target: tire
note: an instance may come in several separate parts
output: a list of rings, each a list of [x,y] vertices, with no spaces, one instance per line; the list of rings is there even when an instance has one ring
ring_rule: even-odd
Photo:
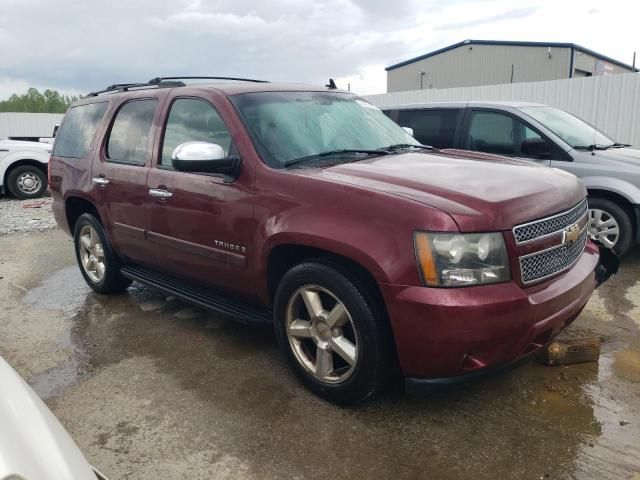
[[[47,188],[47,177],[45,173],[37,167],[30,165],[24,165],[13,168],[7,176],[7,187],[13,196],[19,199],[29,199],[39,197],[43,195]]]
[[[120,262],[110,245],[102,225],[98,219],[91,214],[85,213],[77,219],[74,229],[74,243],[77,262],[84,279],[93,290],[101,294],[123,293],[132,282],[120,274]]]
[[[633,224],[631,218],[624,208],[611,200],[597,197],[588,198],[589,216],[589,236],[594,240],[601,243],[609,248],[615,236],[606,234],[607,230],[612,222],[617,224],[619,234],[613,243],[613,250],[616,255],[620,257],[627,253],[631,247],[633,242]]]
[[[274,308],[276,335],[280,346],[297,376],[307,388],[322,398],[341,405],[351,405],[361,402],[382,389],[390,378],[393,357],[389,324],[383,310],[372,294],[345,269],[338,264],[321,260],[313,260],[295,266],[285,274],[279,284],[275,295]],[[312,305],[319,298],[322,313],[313,318],[309,312],[313,310],[320,311],[317,302],[311,310],[303,296],[312,295]],[[343,307],[347,315],[328,315],[329,311],[340,312]],[[320,361],[331,356],[330,368],[325,368],[327,361]],[[353,359],[353,364],[346,362],[347,358]],[[307,329],[312,338],[307,338]]]

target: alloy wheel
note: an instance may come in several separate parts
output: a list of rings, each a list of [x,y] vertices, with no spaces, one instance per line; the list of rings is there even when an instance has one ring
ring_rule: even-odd
[[[358,361],[359,344],[358,335],[350,314],[338,297],[324,288],[316,285],[306,285],[296,290],[290,298],[286,310],[285,328],[289,343],[298,362],[317,379],[323,382],[334,384],[345,382],[352,374]]]
[[[620,234],[620,230],[619,225],[615,218],[607,211],[599,209],[589,209],[589,223],[588,232],[591,239],[600,242],[606,247],[612,249],[618,241]]]
[[[82,267],[89,278],[95,283],[99,283],[104,277],[106,269],[105,259],[103,246],[95,229],[88,225],[84,225],[80,231],[79,240],[80,256]]]

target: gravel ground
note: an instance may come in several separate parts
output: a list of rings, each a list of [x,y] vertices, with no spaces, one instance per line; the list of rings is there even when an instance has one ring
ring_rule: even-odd
[[[30,232],[51,230],[57,228],[51,209],[52,197],[46,197],[28,200],[18,200],[8,197],[0,198],[0,236],[19,232],[23,233]]]

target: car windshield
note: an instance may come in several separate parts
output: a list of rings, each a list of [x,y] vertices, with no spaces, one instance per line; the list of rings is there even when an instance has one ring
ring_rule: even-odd
[[[596,146],[609,147],[615,144],[615,142],[602,133],[598,131],[591,125],[569,113],[553,107],[545,106],[534,106],[530,107],[523,107],[519,109],[539,122],[554,133],[563,140],[574,148],[579,147]]]
[[[237,95],[230,98],[238,110],[260,156],[267,164],[275,168],[282,168],[289,165],[304,165],[314,161],[334,162],[365,158],[376,153],[389,153],[380,150],[395,145],[420,145],[417,141],[370,103],[352,94],[333,92],[259,92]]]

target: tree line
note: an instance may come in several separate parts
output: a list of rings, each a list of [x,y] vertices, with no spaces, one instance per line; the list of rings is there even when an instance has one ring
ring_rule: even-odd
[[[19,112],[42,113],[65,113],[69,106],[80,98],[76,96],[62,95],[57,91],[48,89],[42,93],[35,88],[29,88],[26,93],[21,95],[15,94],[11,95],[7,100],[0,101],[0,112]]]

